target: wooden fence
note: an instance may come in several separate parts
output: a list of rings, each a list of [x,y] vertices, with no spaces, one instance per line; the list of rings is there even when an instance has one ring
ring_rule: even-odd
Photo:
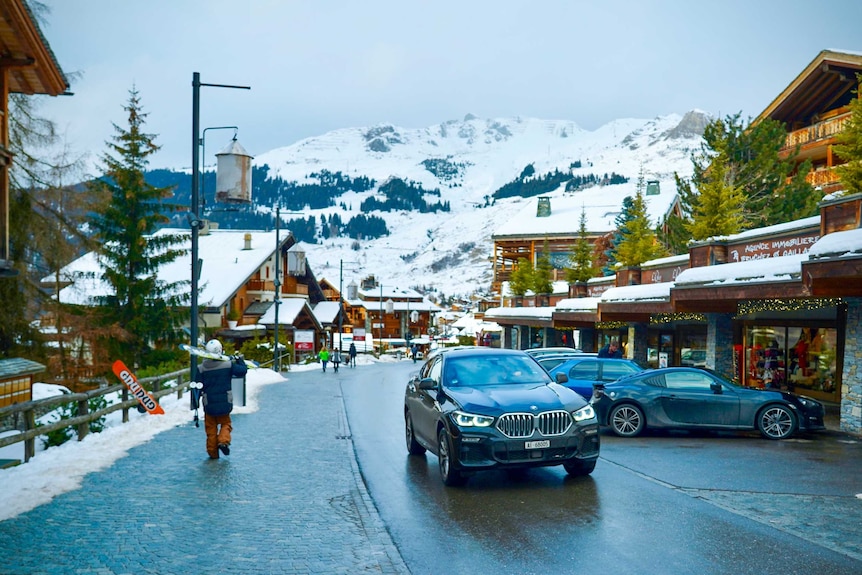
[[[0,421],[21,417],[24,424],[24,432],[6,437],[0,438],[0,447],[24,441],[24,463],[35,455],[35,438],[50,432],[72,426],[76,427],[78,442],[88,434],[90,423],[114,411],[122,410],[122,423],[129,422],[129,410],[139,405],[138,399],[130,397],[128,388],[121,383],[81,393],[64,394],[43,399],[10,405],[0,409]],[[188,369],[152,377],[140,379],[141,384],[152,383],[152,396],[157,399],[173,393],[177,393],[177,398],[181,399],[184,391],[188,388]],[[36,413],[51,409],[57,406],[71,403],[77,403],[77,414],[73,417],[37,427],[36,422]],[[96,411],[89,412],[89,400],[93,398],[121,391],[121,401]],[[162,383],[176,380],[176,384],[162,389]]]

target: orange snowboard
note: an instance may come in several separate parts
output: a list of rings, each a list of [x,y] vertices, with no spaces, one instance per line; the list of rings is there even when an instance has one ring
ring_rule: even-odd
[[[156,401],[151,394],[146,391],[138,382],[134,374],[125,365],[120,359],[113,363],[112,368],[116,376],[128,387],[131,392],[144,408],[151,414],[164,414],[164,410]]]

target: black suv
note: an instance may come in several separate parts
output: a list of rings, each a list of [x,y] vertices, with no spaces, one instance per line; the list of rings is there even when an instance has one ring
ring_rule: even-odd
[[[438,456],[441,479],[447,485],[461,485],[475,471],[500,468],[509,469],[562,465],[570,475],[588,475],[594,470],[599,454],[599,427],[593,408],[579,395],[563,385],[564,375],[556,381],[531,358],[522,351],[484,348],[449,351],[430,358],[406,386],[404,412],[406,445],[410,455],[423,455],[427,449]]]

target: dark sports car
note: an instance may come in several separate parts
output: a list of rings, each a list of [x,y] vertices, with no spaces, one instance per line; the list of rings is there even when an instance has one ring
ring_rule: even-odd
[[[594,470],[599,453],[599,427],[592,406],[576,393],[551,379],[548,373],[522,351],[486,348],[449,351],[430,358],[406,386],[404,409],[405,433],[408,452],[414,456],[430,451],[438,456],[441,479],[447,485],[461,485],[473,472],[497,468],[510,469],[562,465],[570,475],[587,475]]]
[[[591,402],[596,410],[600,424],[608,427],[619,436],[634,437],[647,428],[735,430],[757,430],[767,439],[785,439],[799,430],[824,430],[824,406],[816,400],[785,391],[758,389],[739,386],[711,372],[695,368],[675,367],[646,371],[622,378],[612,383],[594,385],[594,392]]]

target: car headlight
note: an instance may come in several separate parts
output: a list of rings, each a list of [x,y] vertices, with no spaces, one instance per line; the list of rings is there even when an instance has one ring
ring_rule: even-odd
[[[820,403],[810,398],[802,396],[798,396],[799,402],[807,409],[815,409],[820,407]]]
[[[594,419],[596,416],[595,412],[592,406],[588,404],[580,409],[572,413],[573,418],[577,422],[586,421],[584,420]]]
[[[452,415],[454,422],[460,427],[488,427],[493,424],[494,418],[488,416],[473,414],[461,411],[455,411]]]

